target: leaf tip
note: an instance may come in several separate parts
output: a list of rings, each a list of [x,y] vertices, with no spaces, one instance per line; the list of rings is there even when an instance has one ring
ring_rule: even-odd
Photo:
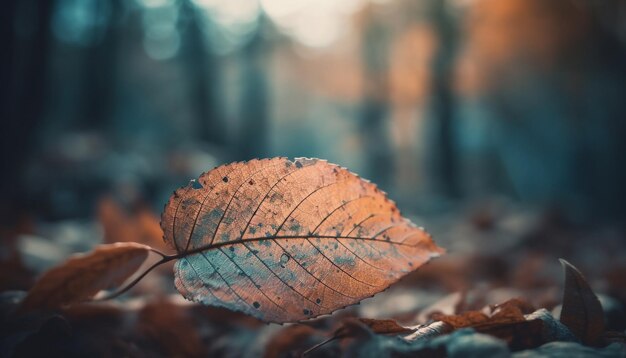
[[[565,277],[565,285],[563,293],[563,300],[560,321],[571,330],[573,334],[581,340],[586,345],[596,346],[601,343],[603,332],[605,331],[604,312],[601,303],[582,273],[573,265],[563,259],[559,259],[564,269]]]
[[[566,260],[562,258],[560,258],[558,259],[562,266],[565,271],[570,270],[572,270],[582,276],[582,274],[576,267]]]

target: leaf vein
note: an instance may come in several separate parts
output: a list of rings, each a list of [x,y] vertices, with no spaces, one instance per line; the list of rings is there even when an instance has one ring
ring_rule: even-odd
[[[247,222],[246,225],[242,231],[241,237],[239,238],[243,238],[243,237],[250,224],[256,215],[258,211],[269,195],[274,189],[283,179],[292,174],[298,172],[298,169],[296,168],[285,175],[279,178],[268,190],[264,196],[261,200],[250,218]]]
[[[189,185],[183,194],[181,194],[180,199],[177,204],[174,214],[172,222],[172,240],[175,248],[177,252],[180,252],[176,238],[176,223],[178,211],[183,200],[184,195],[188,193],[191,188]]]
[[[357,297],[353,297],[345,294],[329,286],[319,278],[318,277],[314,275],[308,270],[292,255],[290,255],[291,259],[299,266],[308,274],[313,278],[324,286],[333,291],[347,298],[354,299],[358,298]],[[284,252],[288,253],[288,251],[277,241],[275,241],[276,243]]]
[[[209,196],[219,184],[219,182],[214,184],[213,188],[207,192],[202,201],[199,208],[194,220],[189,236],[187,242],[185,249],[185,251],[187,251],[191,242],[195,228],[196,228],[198,219],[203,208],[205,203]],[[235,169],[231,169],[226,175],[227,176],[231,174],[234,170]]]
[[[262,293],[266,298],[281,310],[285,312],[287,312],[283,307],[279,305],[267,295],[264,291],[260,289],[257,283],[253,280],[251,276],[247,273],[235,262],[233,258],[232,258],[220,248],[219,249],[236,267],[243,272],[248,279],[252,282],[256,289]]]
[[[245,303],[250,306],[252,305],[242,298],[239,294],[222,275],[216,268],[213,264],[203,252],[199,252],[202,256],[218,275],[231,291],[236,295],[239,300]],[[201,277],[201,281],[202,281],[204,285],[208,285],[207,281],[206,283]],[[193,266],[190,261],[190,264],[193,268]]]
[[[369,195],[365,196],[361,196],[357,198],[348,201],[337,207],[330,212],[316,227],[312,232],[313,235],[325,221],[333,215],[336,211],[350,203],[366,198],[375,198],[372,196]],[[363,262],[371,267],[376,269],[380,271],[384,271],[384,270],[370,263],[357,254],[336,238],[335,239],[337,242]]]
[[[275,164],[268,167],[263,167],[263,168],[256,171],[244,180],[241,183],[237,188],[233,195],[230,199],[216,227],[210,242],[209,245],[212,245],[214,241],[220,226],[223,221],[224,218],[229,209],[232,202],[238,192],[245,183],[255,175],[260,172],[266,170],[270,168],[274,168],[280,164]]]
[[[315,303],[303,294],[298,291],[292,286],[290,285],[285,281],[268,266],[266,262],[261,259],[258,255],[245,244],[245,241],[242,241],[243,246],[247,248],[268,270],[281,282],[290,289],[302,297],[310,302],[315,304]],[[320,307],[327,308],[329,307],[322,306]]]
[[[186,256],[185,258],[183,258],[190,266],[194,272],[195,274],[202,283],[205,288],[206,288],[207,292],[217,300],[222,301],[221,299],[217,298],[210,287],[206,285],[206,284],[196,269],[191,263]],[[184,283],[185,280],[181,279],[179,281],[187,291],[191,292],[193,292],[188,289]],[[181,277],[180,272],[180,268],[177,264],[177,273],[178,277]]]

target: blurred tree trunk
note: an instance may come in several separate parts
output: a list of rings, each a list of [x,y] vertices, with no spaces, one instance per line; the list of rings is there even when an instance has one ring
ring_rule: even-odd
[[[215,90],[218,88],[219,74],[217,59],[210,51],[205,42],[201,23],[208,20],[202,18],[192,0],[183,0],[180,9],[180,15],[182,23],[181,35],[182,39],[181,46],[181,55],[183,66],[183,72],[186,76],[189,87],[189,99],[195,118],[195,133],[199,140],[219,145],[226,144],[226,134],[224,130],[219,105],[221,99],[219,93]]]
[[[90,48],[88,48],[84,65],[83,86],[83,94],[82,109],[83,117],[78,120],[87,130],[99,130],[105,127],[110,120],[114,107],[115,88],[117,76],[117,57],[119,40],[122,36],[120,32],[120,21],[123,11],[121,0],[97,0],[94,10],[96,17],[105,17],[107,22],[101,32],[96,32]]]
[[[1,84],[0,113],[2,117],[2,134],[0,139],[2,156],[0,172],[3,174],[0,183],[0,196],[3,202],[0,211],[1,222],[10,222],[21,213],[22,206],[26,204],[19,185],[27,159],[30,154],[36,127],[41,122],[44,111],[48,58],[50,43],[50,28],[51,18],[56,1],[10,0],[3,3],[3,7],[0,13],[0,23],[3,49],[0,62]],[[21,27],[20,34],[15,30]]]
[[[238,147],[240,159],[247,160],[256,157],[263,157],[267,155],[268,117],[268,88],[266,72],[266,56],[268,49],[268,45],[263,36],[267,20],[262,15],[253,39],[243,48],[243,81],[245,85],[241,100],[241,121]]]
[[[447,196],[456,198],[459,194],[457,172],[457,163],[454,133],[455,128],[454,113],[455,100],[452,87],[452,80],[456,41],[456,31],[454,21],[449,12],[448,1],[442,0],[435,0],[432,4],[434,27],[438,37],[438,48],[433,65],[433,80],[432,87],[433,101],[432,105],[437,133],[435,137],[435,170],[438,183],[434,186]]]
[[[386,27],[378,21],[373,13],[369,13],[366,17],[363,30],[364,34],[361,43],[361,56],[364,73],[365,88],[363,101],[359,116],[359,120],[366,160],[365,177],[376,181],[382,189],[389,190],[393,173],[393,155],[386,121],[389,110],[389,106],[387,97],[388,89],[387,75],[388,71],[388,35]]]
[[[17,0],[7,0],[3,5],[3,11],[0,12],[0,40],[3,45],[3,50],[0,54],[0,104],[3,118],[6,119],[9,114],[9,106],[11,102],[9,97],[13,93],[12,88],[12,78],[15,70],[14,66],[16,51],[15,17],[16,17]]]

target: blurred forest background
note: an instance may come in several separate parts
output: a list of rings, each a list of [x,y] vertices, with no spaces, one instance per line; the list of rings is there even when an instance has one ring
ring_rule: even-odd
[[[90,217],[102,195],[112,195],[123,201],[142,201],[158,212],[172,190],[218,164],[257,157],[286,156],[314,156],[340,164],[379,184],[405,210],[425,214],[446,211],[460,203],[500,195],[531,206],[558,208],[577,221],[623,217],[626,173],[622,158],[626,150],[626,1],[616,0],[452,0],[340,0],[135,0],[10,0],[3,5],[1,72],[2,158],[2,220],[11,224],[26,216],[47,220]]]

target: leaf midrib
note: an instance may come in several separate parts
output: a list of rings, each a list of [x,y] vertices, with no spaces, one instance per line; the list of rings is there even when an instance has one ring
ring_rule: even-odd
[[[173,259],[177,259],[187,257],[187,256],[202,252],[220,248],[225,246],[241,244],[266,240],[276,240],[299,239],[314,239],[318,238],[323,239],[343,239],[356,240],[371,241],[390,244],[390,245],[394,245],[412,247],[418,247],[418,245],[412,245],[401,242],[382,240],[367,237],[347,236],[325,235],[289,235],[285,236],[270,236],[254,237],[246,239],[240,239],[231,241],[215,243],[198,247],[193,249],[180,252],[175,255],[169,256]],[[418,234],[417,232],[413,234]]]

